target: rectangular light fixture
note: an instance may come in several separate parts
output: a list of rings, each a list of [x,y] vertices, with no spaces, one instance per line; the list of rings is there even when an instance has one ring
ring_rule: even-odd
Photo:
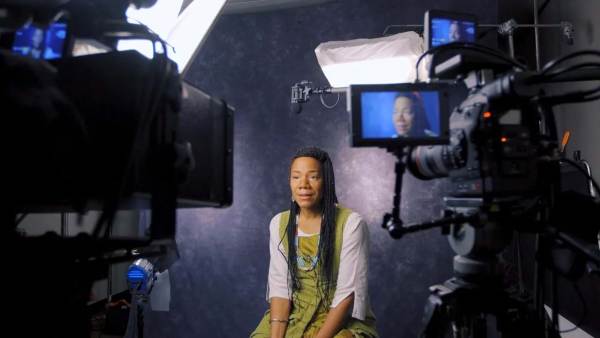
[[[142,9],[136,9],[132,7],[127,10],[127,17],[132,22],[141,22],[167,42],[168,54],[171,59],[177,63],[180,73],[184,73],[190,67],[190,62],[194,57],[227,0],[196,0],[192,2],[181,12],[183,0],[159,0],[153,7]],[[121,40],[118,45],[117,50],[124,50],[134,49],[148,57],[152,57],[153,47],[151,42],[142,40]]]
[[[159,36],[162,40],[167,41],[168,36],[177,19],[182,6],[183,0],[159,0],[151,7],[137,9],[132,3],[127,10],[126,14],[128,21],[132,23],[142,23]],[[118,50],[136,50],[148,58],[153,58],[153,47],[151,42],[147,40],[132,40],[128,39],[119,41],[117,47]]]
[[[419,57],[424,51],[423,39],[415,32],[406,32],[380,38],[328,42],[320,44],[315,51],[320,66],[331,86],[335,88],[346,87],[352,84],[384,84],[413,82],[415,78],[415,64]]]
[[[227,0],[194,0],[179,16],[169,34],[167,41],[174,49],[174,53],[170,56],[178,65],[180,73],[185,73],[191,64],[189,63],[195,56],[205,39]],[[162,0],[166,2],[171,0]]]

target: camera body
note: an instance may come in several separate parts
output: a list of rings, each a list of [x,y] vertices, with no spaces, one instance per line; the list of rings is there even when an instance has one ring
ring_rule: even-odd
[[[7,288],[13,291],[6,302],[11,311],[7,319],[9,326],[28,336],[46,335],[76,337],[89,336],[90,322],[88,304],[92,282],[108,277],[110,264],[152,256],[156,271],[164,271],[179,257],[176,241],[176,208],[181,207],[223,207],[231,204],[233,193],[233,109],[224,101],[210,96],[182,80],[176,63],[169,59],[167,44],[145,26],[128,22],[124,13],[129,4],[150,5],[153,0],[28,0],[24,1],[0,0],[0,99],[6,121],[1,125],[3,164],[2,186],[6,201],[0,208],[2,243],[11,258],[5,270],[18,277],[10,280]],[[51,232],[38,236],[26,234],[17,228],[28,213],[61,213],[61,233]],[[136,236],[115,238],[111,232],[118,209],[150,210],[149,219],[143,218]],[[67,212],[83,213],[89,210],[102,210],[90,233],[84,232],[72,237],[68,236]],[[146,39],[155,47],[153,56],[148,58],[136,51],[116,51],[119,39]],[[63,28],[64,48],[58,57],[45,57],[49,41],[40,39],[53,34],[49,27],[57,23]],[[29,52],[35,44],[44,52]],[[76,54],[77,42],[86,47]],[[17,41],[19,31],[24,39]]]
[[[431,83],[393,84],[404,92],[422,92],[424,87],[436,91],[441,98],[454,89],[452,83],[463,82],[468,90],[466,97],[456,105],[450,114],[443,107],[438,115],[447,119],[446,138],[417,138],[413,133],[403,138],[381,138],[374,142],[366,137],[365,129],[369,128],[364,96],[380,89],[377,85],[351,88],[350,112],[352,116],[353,146],[373,146],[384,147],[398,156],[396,183],[393,212],[384,216],[383,225],[395,239],[409,233],[443,225],[453,249],[462,259],[455,264],[455,270],[474,275],[482,273],[478,266],[462,260],[472,256],[492,263],[496,254],[503,250],[510,241],[513,231],[541,232],[552,210],[560,181],[559,155],[553,112],[544,100],[545,96],[536,73],[515,70],[513,63],[459,49],[455,56],[432,68],[436,70]],[[406,166],[416,178],[426,180],[449,177],[450,188],[444,197],[444,217],[438,220],[413,226],[404,226],[400,218],[401,178]],[[379,110],[390,111],[389,107],[382,104]],[[431,114],[426,110],[427,119],[431,120]],[[382,117],[382,123],[389,123]]]
[[[0,9],[6,14],[0,18],[0,70],[3,76],[1,95],[9,122],[3,135],[14,142],[4,142],[9,163],[8,194],[12,196],[12,205],[2,209],[8,213],[101,210],[114,214],[115,209],[151,209],[165,205],[165,209],[173,210],[177,207],[225,207],[232,203],[233,133],[233,109],[225,101],[212,97],[183,81],[165,43],[145,26],[128,22],[125,13],[128,5],[151,6],[155,0],[116,0],[26,1],[0,0]],[[123,39],[146,40],[155,47],[153,57],[148,58],[135,51],[117,51],[117,45]],[[35,33],[46,38],[41,41],[40,53],[31,53]],[[63,48],[53,48],[53,53],[46,53],[56,35],[62,37]],[[201,165],[194,165],[200,157],[206,162]],[[163,234],[172,238],[174,228]],[[54,32],[53,27],[61,27],[60,33]],[[37,95],[39,100],[30,100],[31,95]]]
[[[507,92],[503,85],[506,80],[504,76],[493,80],[491,71],[473,71],[470,76],[480,78],[470,90],[468,97],[450,114],[450,141],[448,145],[433,145],[416,147],[411,150],[407,166],[415,176],[422,179],[428,179],[449,176],[452,183],[451,197],[472,197],[503,198],[535,194],[539,189],[539,182],[538,178],[540,155],[547,153],[548,144],[544,143],[539,131],[539,107],[532,103],[530,98]],[[487,76],[491,81],[483,80]]]

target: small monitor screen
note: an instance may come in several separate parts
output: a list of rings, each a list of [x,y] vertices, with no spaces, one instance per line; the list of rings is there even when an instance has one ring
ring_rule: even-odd
[[[365,92],[361,94],[362,126],[362,138],[369,139],[418,137],[431,137],[435,138],[440,136],[440,115],[439,92],[433,91],[382,91],[380,92]]]
[[[44,59],[48,60],[62,57],[66,42],[67,36],[67,25],[64,23],[53,23],[45,30],[33,25],[27,25],[20,29],[15,33],[14,40],[12,47],[12,51],[17,54],[30,57],[37,59]]]
[[[435,47],[452,42],[475,42],[476,38],[475,31],[475,22],[471,21],[461,20],[449,18],[431,18],[431,47]]]
[[[407,145],[447,143],[448,137],[448,94],[446,88],[440,84],[397,84],[395,85],[367,85],[351,86],[351,103],[353,146],[372,146],[393,147]]]
[[[466,13],[461,13],[438,10],[430,10],[425,13],[424,32],[424,37],[427,49],[430,49],[454,42],[475,43],[477,39],[477,19],[474,15]]]

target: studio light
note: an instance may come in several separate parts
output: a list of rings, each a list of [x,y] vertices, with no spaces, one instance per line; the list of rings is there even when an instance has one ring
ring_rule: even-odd
[[[142,258],[135,261],[129,266],[127,273],[127,280],[130,290],[135,291],[137,295],[147,296],[150,294],[154,282],[155,274],[154,267],[152,263],[147,260]]]
[[[209,1],[197,0],[191,3],[179,17],[170,33],[167,42],[175,48],[175,53],[172,58],[178,65],[181,73],[185,72],[189,66],[192,59],[203,42],[226,1],[224,0],[213,0]]]
[[[166,41],[177,19],[182,6],[183,0],[162,0],[157,2],[154,6],[147,8],[136,8],[133,4],[128,8],[126,14],[129,22],[136,23],[140,23],[145,25],[162,39]],[[120,40],[116,49],[121,50],[136,50],[148,58],[153,58],[153,47],[151,42],[147,40]]]
[[[207,35],[226,1],[227,0],[213,0],[209,1],[199,0],[193,1],[181,12],[183,0],[159,0],[153,7],[140,9],[132,7],[128,9],[127,16],[130,21],[143,23],[160,36],[169,46],[168,55],[178,66],[180,73],[184,73],[188,68],[191,61]],[[151,42],[138,40],[124,40],[119,42],[118,50],[134,49],[148,57],[153,57],[153,47]]]
[[[320,44],[315,51],[319,64],[330,84],[333,88],[347,87],[352,84],[383,84],[413,82],[415,78],[415,65],[418,58],[424,51],[423,39],[415,32],[406,32],[384,37],[371,39],[360,39],[344,41],[333,41]]]

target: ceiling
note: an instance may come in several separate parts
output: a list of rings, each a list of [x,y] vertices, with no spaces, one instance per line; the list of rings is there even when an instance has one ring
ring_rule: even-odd
[[[268,11],[287,8],[305,6],[314,5],[332,1],[334,0],[228,0],[222,12],[226,14],[247,13],[252,12]]]

